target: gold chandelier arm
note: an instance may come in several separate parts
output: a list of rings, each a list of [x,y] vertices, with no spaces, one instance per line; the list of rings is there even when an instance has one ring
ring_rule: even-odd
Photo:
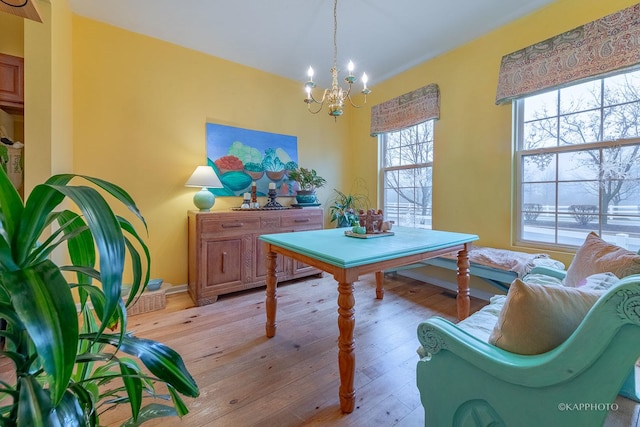
[[[355,108],[360,108],[364,106],[365,103],[366,105],[366,94],[364,94],[364,101],[363,103],[359,105],[354,103],[350,95],[348,94],[347,93],[346,100],[347,98],[349,102],[351,106],[352,106]]]
[[[328,89],[325,89],[321,100],[320,101],[315,98],[311,92],[308,93],[308,97],[304,99],[304,102],[308,104],[307,105],[308,111],[312,113],[312,114],[316,114],[321,111],[324,105],[325,101],[327,97]],[[314,111],[310,108],[312,104],[318,104],[318,110]]]

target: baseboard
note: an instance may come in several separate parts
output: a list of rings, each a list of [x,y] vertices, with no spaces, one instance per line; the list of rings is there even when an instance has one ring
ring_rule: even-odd
[[[169,287],[164,288],[165,290],[165,294],[168,295],[180,293],[185,292],[187,292],[188,288],[188,284],[183,284],[179,285],[173,285]]]

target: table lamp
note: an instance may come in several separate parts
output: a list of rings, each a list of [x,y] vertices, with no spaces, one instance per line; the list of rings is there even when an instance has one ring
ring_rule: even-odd
[[[194,195],[193,201],[195,206],[202,212],[209,212],[215,201],[215,197],[213,193],[208,190],[208,188],[222,188],[223,186],[212,167],[208,166],[198,166],[186,183],[185,186],[190,187],[201,187],[201,190]]]

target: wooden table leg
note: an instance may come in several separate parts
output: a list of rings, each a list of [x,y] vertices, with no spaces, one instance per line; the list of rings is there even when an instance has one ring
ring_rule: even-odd
[[[269,250],[266,255],[267,259],[266,293],[266,314],[267,318],[266,323],[266,336],[270,338],[276,335],[276,330],[277,289],[276,260],[278,254]]]
[[[384,295],[384,291],[383,287],[384,283],[384,272],[380,271],[375,273],[376,285],[376,299],[383,299]]]
[[[468,253],[468,244],[465,244],[464,249],[458,252],[457,261],[457,311],[458,319],[462,320],[469,316],[470,307],[469,286],[470,279],[469,270],[470,265]]]
[[[340,388],[339,393],[341,410],[345,413],[350,413],[354,410],[355,400],[354,382],[355,366],[355,356],[354,352],[355,346],[354,334],[355,320],[354,311],[355,299],[353,293],[354,288],[353,283],[338,282],[338,314],[339,339],[338,344],[339,350],[338,359],[340,378]]]

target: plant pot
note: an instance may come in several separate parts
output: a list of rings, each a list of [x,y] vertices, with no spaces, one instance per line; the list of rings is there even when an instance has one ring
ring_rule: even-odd
[[[317,202],[315,191],[311,190],[298,190],[296,194],[296,199],[298,203],[299,204],[312,204]]]
[[[342,217],[340,217],[337,222],[337,228],[343,228],[350,227],[351,225],[348,218],[344,216]]]

